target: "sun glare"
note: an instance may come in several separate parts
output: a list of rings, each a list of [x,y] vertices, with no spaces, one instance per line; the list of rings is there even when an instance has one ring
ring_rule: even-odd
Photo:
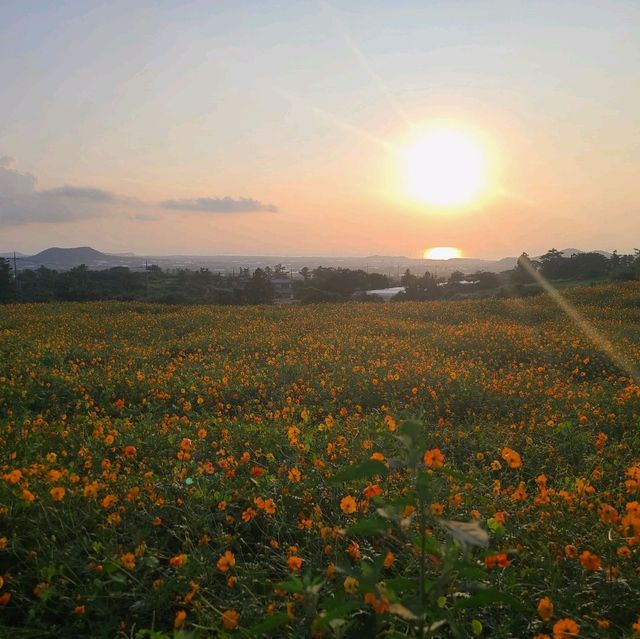
[[[424,259],[444,260],[455,258],[458,258],[462,256],[462,252],[458,248],[452,247],[433,247],[425,250],[423,256]]]
[[[469,203],[478,197],[486,186],[486,155],[480,143],[472,134],[454,126],[439,125],[423,133],[410,144],[405,153],[407,190],[411,197],[434,206],[451,207]]]

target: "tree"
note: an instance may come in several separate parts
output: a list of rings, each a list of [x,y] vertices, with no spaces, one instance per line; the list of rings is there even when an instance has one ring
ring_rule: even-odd
[[[0,303],[4,303],[13,300],[15,297],[15,284],[11,269],[10,261],[4,258],[0,258]]]
[[[266,272],[260,268],[257,268],[247,283],[244,290],[247,301],[251,304],[270,304],[273,300],[273,291]]]
[[[542,275],[549,279],[558,279],[566,276],[566,266],[569,260],[563,256],[561,252],[552,247],[549,251],[540,257],[541,268],[540,268]]]

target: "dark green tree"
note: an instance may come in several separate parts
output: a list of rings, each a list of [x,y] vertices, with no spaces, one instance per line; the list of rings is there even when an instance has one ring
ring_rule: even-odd
[[[273,291],[266,272],[260,268],[257,268],[247,283],[244,290],[246,299],[249,304],[270,304],[273,300]]]
[[[11,267],[9,260],[0,257],[0,304],[15,300],[15,284]]]

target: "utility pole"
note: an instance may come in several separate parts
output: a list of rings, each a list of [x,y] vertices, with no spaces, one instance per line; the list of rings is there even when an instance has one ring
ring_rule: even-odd
[[[148,260],[145,260],[145,277],[146,297],[147,302],[149,299],[149,283],[148,264]]]
[[[16,254],[14,250],[13,255],[14,277],[15,284],[16,300],[17,302],[19,298],[19,285],[17,269],[17,265]]]

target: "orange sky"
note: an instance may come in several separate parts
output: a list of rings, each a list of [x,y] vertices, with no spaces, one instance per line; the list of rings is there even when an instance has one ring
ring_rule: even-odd
[[[640,38],[640,8],[631,3],[562,2],[511,3],[493,0],[479,5],[469,0],[453,3],[322,2],[168,3],[152,11],[136,3],[31,3],[0,7],[0,158],[0,251],[34,252],[50,246],[90,245],[102,251],[134,251],[141,254],[405,255],[417,258],[429,246],[457,246],[468,256],[491,258],[569,247],[632,252],[640,227],[638,212],[640,153],[636,115],[640,110]],[[441,119],[478,134],[489,166],[485,195],[445,210],[408,197],[403,156],[419,129]]]

